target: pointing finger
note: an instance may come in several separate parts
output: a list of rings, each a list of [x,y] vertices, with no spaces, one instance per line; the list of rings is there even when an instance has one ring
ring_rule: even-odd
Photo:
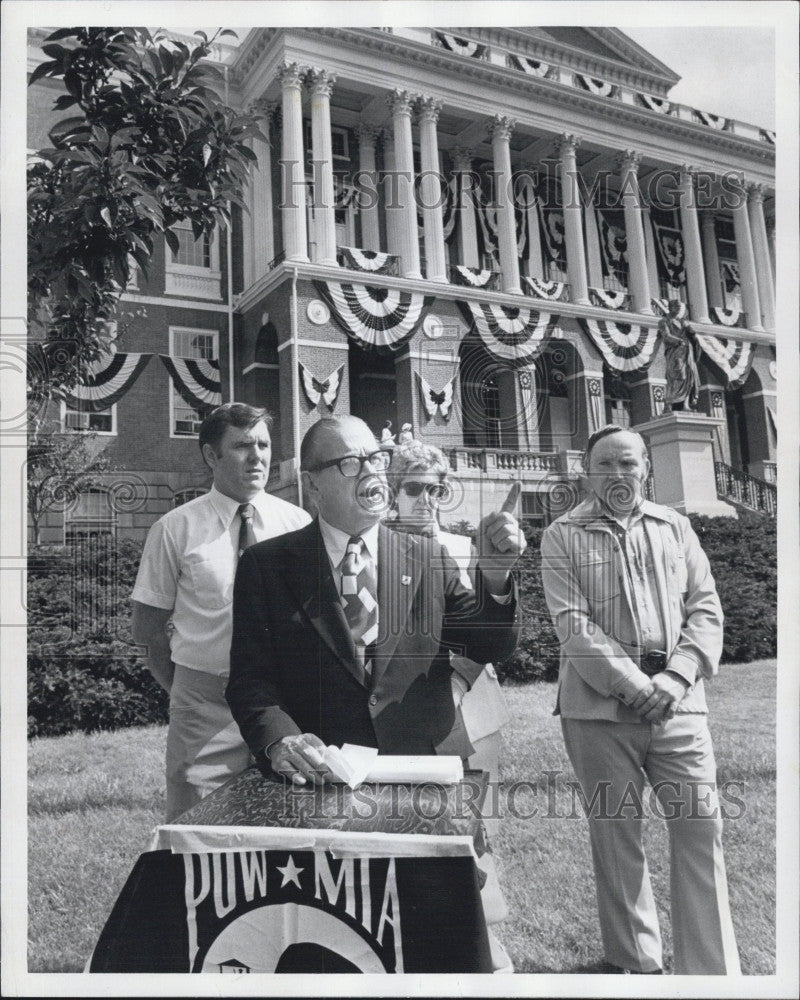
[[[512,486],[506,499],[500,509],[500,513],[513,513],[514,510],[517,504],[522,487],[520,481],[515,481]]]

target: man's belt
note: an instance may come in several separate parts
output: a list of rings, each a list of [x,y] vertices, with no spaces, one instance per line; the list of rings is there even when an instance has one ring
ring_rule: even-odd
[[[641,654],[640,659],[641,670],[649,676],[652,676],[665,670],[667,665],[667,656],[666,652],[659,650],[654,650],[649,652]]]

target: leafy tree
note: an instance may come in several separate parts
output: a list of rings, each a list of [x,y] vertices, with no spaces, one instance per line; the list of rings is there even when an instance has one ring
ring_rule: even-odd
[[[44,78],[62,80],[65,91],[55,102],[55,110],[80,112],[58,122],[48,135],[53,146],[39,150],[28,171],[28,302],[32,339],[40,344],[29,367],[29,391],[36,400],[59,398],[78,381],[86,366],[105,352],[107,340],[103,332],[130,277],[132,260],[147,274],[156,236],[163,233],[172,251],[178,251],[179,239],[170,227],[189,220],[195,238],[210,233],[221,219],[230,227],[230,204],[243,206],[242,189],[255,154],[244,143],[253,136],[262,138],[256,113],[236,113],[218,95],[222,72],[206,60],[216,39],[235,33],[221,30],[210,39],[201,31],[193,47],[140,27],[76,27],[56,30],[44,41],[43,50],[48,59],[33,70],[29,86]]]
[[[81,492],[89,487],[97,484],[99,475],[112,471],[107,457],[92,446],[96,435],[90,434],[39,432],[35,441],[28,448],[27,505],[34,536],[34,544],[39,545],[42,520],[48,511],[63,511],[73,504]]]

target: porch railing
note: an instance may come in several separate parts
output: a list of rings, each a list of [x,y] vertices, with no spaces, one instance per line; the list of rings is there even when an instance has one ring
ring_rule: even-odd
[[[559,471],[559,454],[555,452],[534,452],[497,448],[480,448],[464,446],[448,449],[448,456],[456,469],[482,471],[526,471],[547,473]]]
[[[721,462],[715,462],[716,489],[719,498],[773,516],[777,514],[777,486]]]

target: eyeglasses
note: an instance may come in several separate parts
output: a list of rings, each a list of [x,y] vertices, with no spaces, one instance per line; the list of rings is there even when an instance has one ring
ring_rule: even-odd
[[[382,472],[387,470],[391,461],[391,453],[387,450],[380,450],[367,455],[347,455],[321,463],[306,471],[318,472],[330,467],[337,466],[341,474],[347,478],[355,478],[361,475],[365,464],[369,463],[375,472]]]
[[[401,484],[400,488],[405,494],[411,498],[418,498],[424,491],[429,499],[433,501],[442,501],[448,496],[448,489],[446,485],[442,483],[425,483],[413,481],[409,481]]]

